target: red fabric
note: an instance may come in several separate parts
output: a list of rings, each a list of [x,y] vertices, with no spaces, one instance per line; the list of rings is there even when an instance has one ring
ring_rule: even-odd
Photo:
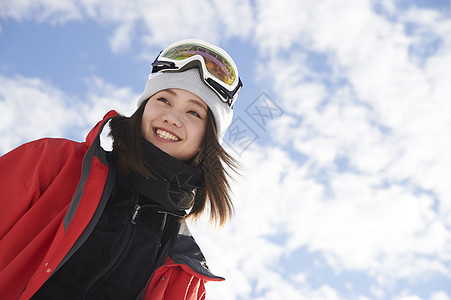
[[[63,229],[60,224],[76,186],[80,172],[84,146],[73,144],[63,140],[50,140],[44,139],[24,145],[2,157],[0,161],[0,232],[1,236],[0,245],[0,294],[7,299],[16,299],[35,271],[52,243],[56,243],[57,232]],[[73,158],[68,160],[65,156]]]
[[[112,110],[92,129],[84,143],[79,143],[62,139],[43,139],[25,144],[0,157],[0,294],[2,299],[29,299],[44,283],[61,261],[87,226],[95,211],[103,191],[108,171],[108,167],[103,164],[95,157],[91,161],[91,170],[87,179],[80,202],[69,228],[64,228],[63,220],[80,179],[83,159],[88,149],[95,139],[102,123],[117,114]],[[201,278],[187,267],[175,264],[169,259],[165,265],[156,271],[150,283],[146,299],[205,299],[205,278]]]
[[[155,272],[153,276],[145,299],[154,300],[172,299],[189,300],[205,300],[205,284],[207,280],[213,280],[210,278],[204,278],[187,267],[186,266],[174,263],[169,257],[164,265]]]
[[[94,157],[92,164],[92,171],[86,185],[84,196],[95,201],[81,201],[72,223],[66,232],[62,222],[80,178],[83,158],[98,132],[102,122],[99,122],[90,132],[85,143],[79,143],[61,139],[43,139],[25,144],[6,154],[0,158],[0,295],[5,299],[17,299],[26,286],[21,299],[27,299],[42,285],[76,240],[88,223],[97,206],[97,202],[100,197],[108,169]],[[115,112],[109,112],[103,121],[115,115]]]

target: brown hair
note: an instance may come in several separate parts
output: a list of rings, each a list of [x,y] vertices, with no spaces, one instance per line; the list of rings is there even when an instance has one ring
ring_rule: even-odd
[[[192,166],[200,166],[203,170],[204,181],[202,190],[196,192],[194,203],[189,216],[197,220],[206,208],[208,201],[209,213],[209,218],[211,222],[218,224],[222,227],[233,216],[233,204],[231,200],[229,179],[231,170],[238,175],[239,164],[236,159],[231,156],[219,143],[213,114],[209,108],[207,114],[207,122],[206,133],[203,142],[201,151],[193,158]]]
[[[210,109],[207,110],[207,121],[206,132],[202,143],[201,150],[187,163],[192,166],[203,169],[203,187],[195,189],[195,196],[192,201],[190,213],[186,218],[198,219],[208,206],[209,212],[209,221],[222,227],[233,215],[233,205],[231,200],[229,179],[231,170],[238,175],[239,163],[219,144],[215,124],[214,117]],[[111,130],[110,135],[113,139],[113,148],[116,153],[118,167],[121,172],[127,175],[133,171],[147,177],[154,177],[151,164],[150,166],[143,157],[141,124],[142,116],[148,100],[143,102],[131,117],[126,117],[122,115],[118,115],[111,120],[110,125]]]
[[[119,114],[111,120],[109,125],[111,129],[109,136],[113,138],[113,149],[116,153],[117,163],[119,171],[128,176],[131,172],[135,172],[145,177],[154,177],[151,166],[150,167],[144,158],[142,144],[141,121],[145,106],[148,101],[144,101],[130,118]]]

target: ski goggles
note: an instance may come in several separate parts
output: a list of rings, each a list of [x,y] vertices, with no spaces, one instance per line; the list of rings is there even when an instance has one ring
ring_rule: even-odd
[[[223,49],[203,41],[194,39],[190,39],[177,42],[171,45],[160,53],[152,64],[152,73],[160,72],[180,72],[195,67],[199,68],[203,80],[219,97],[219,98],[232,109],[237,97],[238,92],[243,85],[239,76],[237,68],[233,60]]]

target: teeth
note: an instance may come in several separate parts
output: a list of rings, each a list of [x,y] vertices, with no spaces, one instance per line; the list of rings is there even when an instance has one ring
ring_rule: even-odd
[[[157,129],[156,132],[159,137],[169,140],[178,141],[178,138],[175,136],[161,129]]]

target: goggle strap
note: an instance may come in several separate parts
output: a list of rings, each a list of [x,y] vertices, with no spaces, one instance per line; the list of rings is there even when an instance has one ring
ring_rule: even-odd
[[[175,63],[171,62],[158,61],[157,59],[151,64],[152,66],[152,73],[154,73],[158,72],[162,70],[169,69],[177,69]]]
[[[220,93],[223,98],[226,99],[229,106],[232,106],[234,101],[233,102],[234,97],[239,90],[242,86],[243,85],[240,78],[237,87],[232,91],[226,90],[223,86],[219,84],[214,80],[210,78],[207,78],[206,81],[209,85],[215,89],[218,93]]]

